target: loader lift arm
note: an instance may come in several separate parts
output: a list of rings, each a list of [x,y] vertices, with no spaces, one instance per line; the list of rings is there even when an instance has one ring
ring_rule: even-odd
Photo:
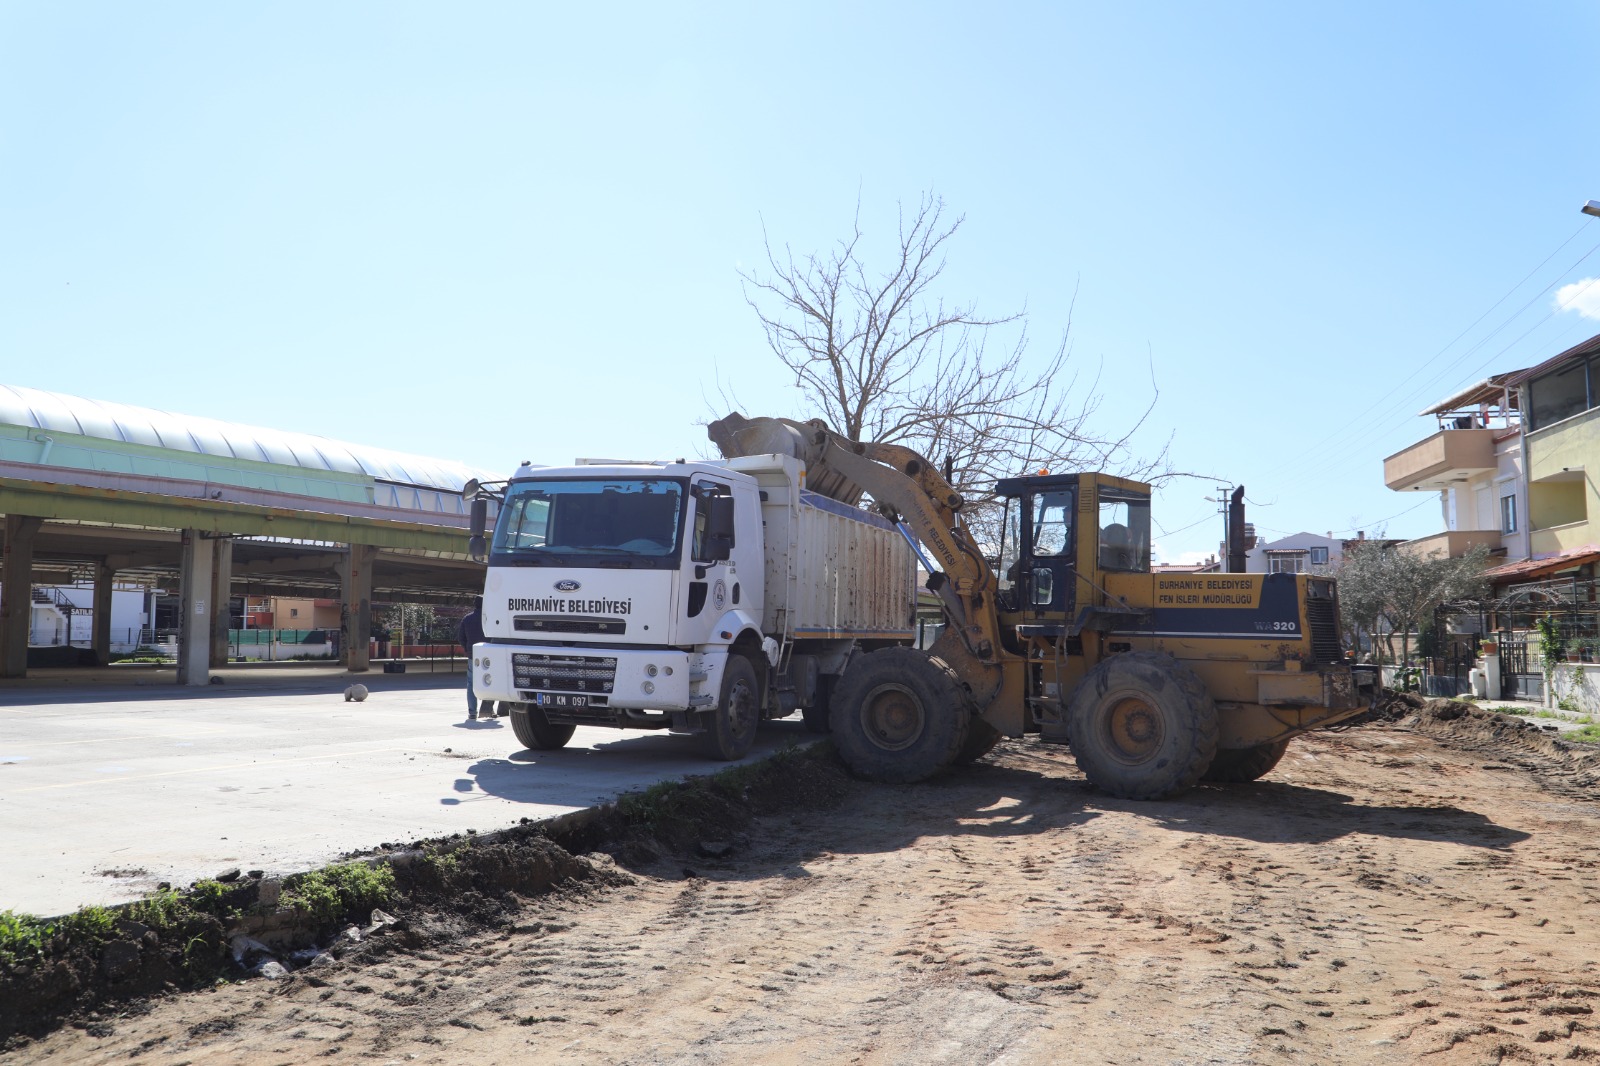
[[[995,600],[996,579],[960,516],[965,501],[929,461],[913,450],[896,444],[856,442],[831,430],[820,419],[805,423],[773,418],[745,419],[735,414],[708,426],[709,435],[727,457],[758,451],[783,451],[807,463],[807,480],[812,489],[854,504],[865,491],[878,507],[907,525],[944,571],[930,574],[928,588],[940,597],[949,623],[930,651],[950,665],[971,694],[976,710],[992,703],[1002,683],[1000,627]]]

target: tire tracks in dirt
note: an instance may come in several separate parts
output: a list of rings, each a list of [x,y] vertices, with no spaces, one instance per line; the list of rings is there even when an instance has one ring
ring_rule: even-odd
[[[1587,917],[1600,901],[1600,809],[1564,769],[1554,789],[1506,755],[1413,727],[1377,726],[1298,739],[1274,775],[1251,786],[1201,787],[1169,803],[1122,802],[1090,791],[1065,752],[1009,741],[976,767],[918,786],[856,788],[839,808],[764,819],[743,849],[721,860],[664,858],[641,870],[635,883],[577,897],[529,901],[514,927],[368,961],[328,963],[274,987],[259,981],[166,1000],[101,1036],[69,1029],[18,1051],[14,1062],[306,1062],[354,1056],[374,1062],[775,1063],[1421,1063],[1556,1062],[1599,1057],[1600,941]]]

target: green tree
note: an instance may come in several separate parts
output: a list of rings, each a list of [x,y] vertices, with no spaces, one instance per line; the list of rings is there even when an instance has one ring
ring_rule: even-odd
[[[1455,559],[1436,554],[1425,557],[1405,550],[1403,545],[1387,546],[1368,541],[1347,553],[1337,573],[1341,609],[1346,615],[1346,625],[1362,628],[1372,636],[1375,650],[1381,648],[1376,639],[1382,624],[1402,636],[1401,662],[1409,661],[1411,634],[1432,618],[1436,609],[1447,603],[1478,598],[1487,593],[1487,583],[1483,576],[1488,550],[1480,544]]]
[[[418,643],[430,639],[437,623],[437,615],[434,607],[430,605],[406,604],[393,604],[382,615],[384,625],[391,632],[391,637],[397,644]]]

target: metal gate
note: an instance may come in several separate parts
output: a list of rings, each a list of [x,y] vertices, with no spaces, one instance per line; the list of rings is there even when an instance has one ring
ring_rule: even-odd
[[[1531,700],[1543,701],[1544,693],[1544,678],[1542,672],[1531,672],[1528,640],[1514,640],[1503,634],[1499,639],[1499,649],[1502,683],[1502,697],[1508,699]]]

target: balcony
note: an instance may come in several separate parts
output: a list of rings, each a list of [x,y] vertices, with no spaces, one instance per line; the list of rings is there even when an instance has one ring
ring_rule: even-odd
[[[1386,487],[1398,491],[1438,491],[1477,475],[1493,471],[1496,467],[1495,438],[1503,431],[1494,429],[1452,429],[1442,431],[1385,459],[1384,470]]]
[[[1501,532],[1493,530],[1454,530],[1440,533],[1406,542],[1399,547],[1402,552],[1420,558],[1435,557],[1458,558],[1474,547],[1482,545],[1493,551],[1501,547]]]

